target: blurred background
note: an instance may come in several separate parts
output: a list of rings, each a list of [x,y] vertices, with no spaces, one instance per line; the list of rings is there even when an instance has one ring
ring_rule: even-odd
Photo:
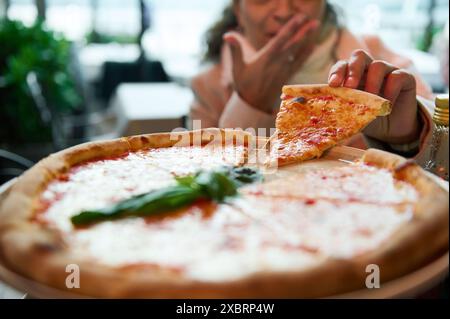
[[[204,33],[219,17],[228,0],[34,0],[0,0],[0,184],[19,174],[33,163],[55,151],[87,141],[104,139],[127,135],[167,131],[184,126],[192,96],[189,86],[189,79],[202,70],[201,58],[205,48]],[[334,4],[340,9],[344,23],[355,33],[361,35],[376,34],[393,50],[413,60],[418,70],[437,93],[448,91],[448,79],[442,61],[448,58],[448,32],[449,0],[334,0]]]

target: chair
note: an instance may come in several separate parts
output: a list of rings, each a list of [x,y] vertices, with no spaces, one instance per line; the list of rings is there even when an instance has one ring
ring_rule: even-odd
[[[40,115],[42,122],[52,128],[52,139],[54,150],[58,151],[69,147],[96,139],[107,138],[117,138],[115,131],[102,132],[105,122],[114,122],[110,114],[106,111],[92,112],[88,112],[81,114],[64,114],[56,110],[46,99],[38,79],[34,72],[29,72],[26,83],[32,99]]]
[[[161,62],[157,61],[149,61],[144,59],[140,59],[135,62],[106,62],[103,67],[102,77],[99,85],[100,97],[107,105],[119,85],[123,83],[161,82],[170,82],[170,78],[167,74]]]
[[[33,162],[21,156],[5,150],[0,149],[0,185],[1,185],[19,176],[34,165]]]

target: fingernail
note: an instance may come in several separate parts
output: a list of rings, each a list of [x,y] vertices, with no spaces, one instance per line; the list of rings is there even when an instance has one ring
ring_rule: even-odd
[[[357,79],[353,77],[349,77],[345,82],[344,86],[349,87],[356,87],[357,85]]]
[[[335,74],[334,74],[330,76],[329,81],[330,84],[337,84],[338,78],[339,77]]]
[[[227,35],[227,38],[225,34],[223,38],[223,39],[225,42],[227,44],[231,46],[234,46],[235,44],[235,39],[232,37],[228,37]]]

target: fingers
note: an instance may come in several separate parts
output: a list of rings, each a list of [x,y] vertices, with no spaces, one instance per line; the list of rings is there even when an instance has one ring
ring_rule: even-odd
[[[306,17],[302,15],[296,15],[286,24],[274,38],[269,41],[265,48],[266,52],[269,56],[279,55],[280,52],[286,50],[286,44],[291,42],[292,39],[308,21]]]
[[[363,50],[356,50],[352,55],[349,61],[348,66],[347,74],[346,78],[344,82],[344,86],[349,88],[356,89],[362,84],[365,73],[368,67],[372,62],[372,58]]]
[[[415,79],[413,75],[403,70],[395,70],[386,77],[385,86],[383,94],[384,97],[392,102],[393,105],[395,105],[400,94],[411,91],[413,96],[415,99],[416,83]]]
[[[314,37],[311,36],[318,30],[320,25],[320,21],[316,20],[310,20],[305,23],[295,34],[289,42],[285,44],[284,51],[291,51],[295,54],[299,52],[303,48],[309,46],[314,42]]]
[[[403,92],[408,90],[415,91],[416,87],[416,83],[414,77],[405,71],[400,70],[396,67],[384,61],[372,61],[371,57],[362,50],[357,50],[352,56],[348,62],[343,60],[336,63],[331,69],[328,82],[331,87],[336,87],[343,86],[356,89],[362,86],[368,92],[373,94],[382,96],[389,100],[394,104],[397,100],[399,95]]]
[[[346,78],[348,69],[348,63],[349,62],[341,60],[343,61],[338,61],[331,69],[328,82],[331,87],[338,87],[342,86]]]
[[[232,57],[233,63],[233,72],[243,69],[245,65],[243,52],[242,45],[241,41],[243,41],[243,36],[236,32],[230,32],[225,34],[223,38],[225,42],[229,45]]]
[[[385,82],[386,77],[393,72],[398,69],[392,65],[382,61],[374,61],[369,65],[367,73],[367,78],[365,86],[365,90],[370,93],[377,95],[379,95],[383,86]]]

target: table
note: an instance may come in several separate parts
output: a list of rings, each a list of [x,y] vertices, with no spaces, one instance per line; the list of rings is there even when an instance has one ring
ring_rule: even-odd
[[[132,84],[123,84],[119,86],[113,99],[110,106],[113,111],[117,114],[118,122],[118,133],[122,136],[127,136],[171,131],[177,128],[183,128],[185,125],[185,119],[189,112],[190,105],[193,100],[193,94],[190,88],[181,86],[174,83],[134,83]]]
[[[111,43],[109,44],[90,44],[80,49],[79,56],[79,60],[84,79],[89,83],[93,83],[100,80],[105,62],[118,62],[131,63],[136,61],[139,57],[141,53],[138,44],[123,44]],[[173,79],[181,83],[187,83],[190,79],[201,71],[200,58],[196,56],[181,54],[177,52],[174,54],[169,54],[159,55],[155,57],[152,55],[147,55],[151,60],[155,59],[161,61],[167,74]]]
[[[81,49],[79,54],[79,58],[85,80],[90,83],[97,81],[100,79],[104,63],[108,61],[121,62],[135,62],[139,57],[140,53],[139,46],[135,44],[122,45],[120,44],[112,43],[110,44],[91,44]]]
[[[17,291],[7,286],[0,282],[0,299],[23,299],[25,296],[25,294]]]

